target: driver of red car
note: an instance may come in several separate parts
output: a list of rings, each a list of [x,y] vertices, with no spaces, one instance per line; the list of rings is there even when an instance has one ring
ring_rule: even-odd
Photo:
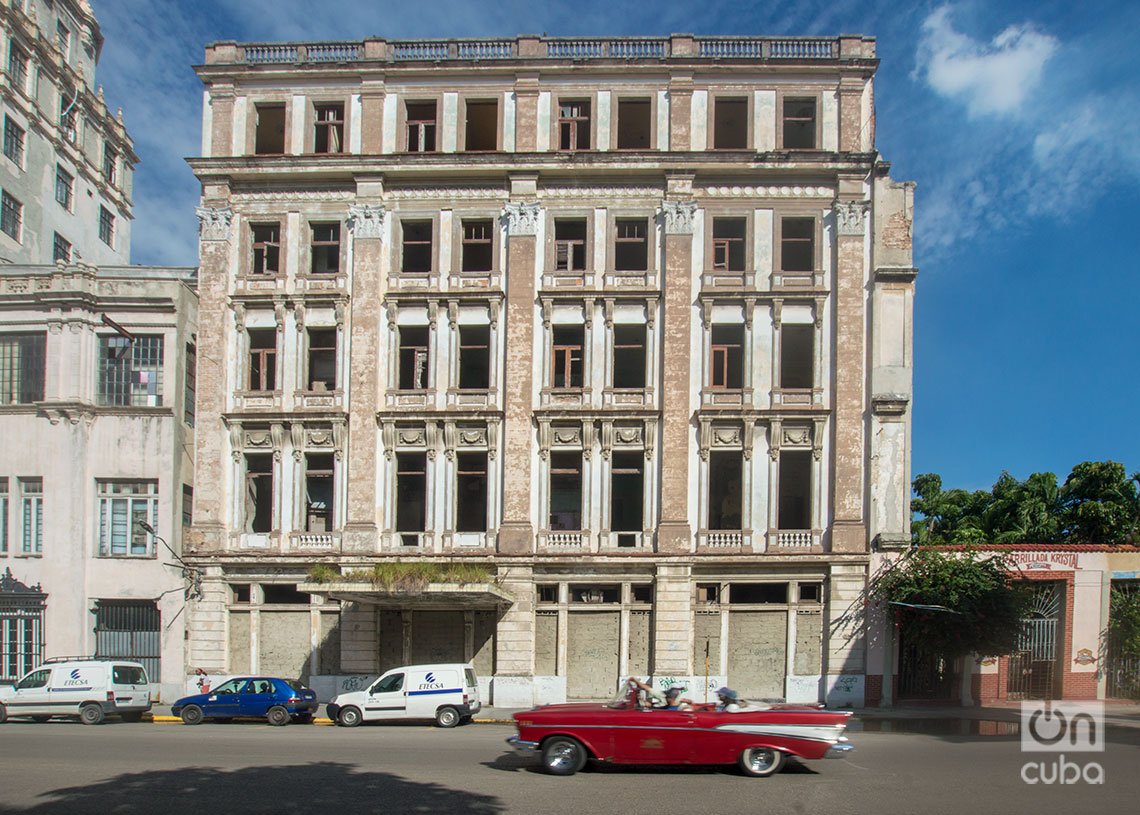
[[[672,686],[663,693],[654,689],[648,684],[641,681],[635,677],[630,677],[629,681],[631,685],[636,687],[645,692],[654,709],[665,710],[681,710],[690,709],[693,703],[690,699],[680,697],[687,690],[680,686]]]

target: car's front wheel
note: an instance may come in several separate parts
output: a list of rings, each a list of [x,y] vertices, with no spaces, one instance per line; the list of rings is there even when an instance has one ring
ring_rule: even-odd
[[[181,709],[180,716],[184,724],[189,725],[198,725],[203,721],[204,715],[203,710],[196,705],[189,705]]]
[[[765,777],[773,775],[780,770],[784,761],[784,755],[781,751],[765,747],[748,748],[742,752],[739,759],[739,766],[744,774],[753,777]]]
[[[288,711],[285,707],[279,705],[270,708],[267,713],[267,720],[270,725],[280,727],[290,723],[291,717]]]
[[[542,746],[542,763],[548,773],[561,776],[568,776],[580,771],[587,761],[586,751],[583,745],[575,739],[568,737],[558,737],[549,738]]]
[[[344,727],[355,727],[361,724],[362,720],[362,715],[360,710],[353,706],[349,706],[339,709],[336,720],[337,724]]]
[[[87,704],[80,709],[80,719],[83,724],[88,725],[96,725],[100,724],[104,721],[105,715],[102,707],[96,704]]]

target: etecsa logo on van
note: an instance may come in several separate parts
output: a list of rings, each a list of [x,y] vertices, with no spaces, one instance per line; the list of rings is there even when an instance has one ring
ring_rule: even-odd
[[[86,680],[82,678],[79,669],[73,669],[70,673],[68,678],[64,680],[63,685],[65,687],[71,687],[82,686],[86,684]]]
[[[424,678],[426,680],[418,686],[420,690],[427,690],[444,689],[444,683],[437,680],[433,672],[428,672]]]

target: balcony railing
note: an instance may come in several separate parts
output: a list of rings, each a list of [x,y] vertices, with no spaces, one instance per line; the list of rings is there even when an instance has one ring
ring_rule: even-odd
[[[811,553],[820,551],[820,534],[818,530],[807,529],[803,530],[781,530],[769,530],[769,547],[781,550],[789,550],[795,552]]]
[[[570,530],[541,530],[538,536],[538,544],[540,548],[547,549],[570,550],[580,550],[586,548],[591,535],[588,531]]]
[[[290,534],[289,545],[290,550],[334,550],[339,549],[340,541],[340,534],[335,532],[296,532]]]

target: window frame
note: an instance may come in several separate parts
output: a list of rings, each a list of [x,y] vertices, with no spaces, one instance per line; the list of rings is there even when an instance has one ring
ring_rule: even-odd
[[[710,151],[716,151],[751,150],[755,142],[753,115],[753,100],[751,92],[739,91],[709,92],[706,149]],[[716,125],[717,117],[716,113],[717,103],[722,101],[727,102],[743,102],[744,106],[745,128],[743,145],[738,146],[724,147],[717,146],[717,129]]]
[[[489,516],[491,488],[488,450],[458,450],[455,457],[455,531],[459,533],[486,533],[490,526]],[[464,477],[478,477],[482,475],[482,523],[480,528],[474,529],[465,528],[461,521],[465,514],[463,510],[465,502]],[[465,463],[471,461],[475,457],[479,457],[479,469],[464,469]]]
[[[246,149],[247,154],[254,156],[279,156],[288,154],[290,150],[292,107],[288,99],[268,99],[250,100],[252,115],[248,117],[249,121]],[[279,109],[283,110],[281,141],[281,151],[257,151],[258,131],[260,112],[262,108],[269,109]]]
[[[499,231],[494,217],[473,215],[457,218],[458,224],[459,265],[458,272],[462,275],[485,275],[494,273],[497,269],[499,264]],[[467,249],[468,245],[477,247],[486,246],[489,250],[489,269],[467,269]],[[484,238],[468,237],[468,226],[475,227],[479,225],[485,225],[488,235]]]
[[[583,450],[551,450],[549,454],[547,513],[547,529],[554,531],[583,531],[585,518],[585,499],[587,492],[584,475]],[[573,526],[564,526],[561,521],[556,524],[554,500],[556,476],[576,475],[578,479],[578,493],[577,524]],[[557,466],[561,463],[575,461],[574,466]]]
[[[503,141],[503,124],[504,106],[502,94],[473,94],[471,95],[460,95],[458,108],[457,125],[456,152],[463,153],[489,153],[502,151]],[[496,134],[494,147],[474,149],[468,147],[468,132],[469,104],[492,104],[496,105]]]
[[[422,216],[410,215],[399,220],[399,250],[395,252],[398,276],[414,279],[429,278],[438,273],[439,261],[438,257],[439,245],[437,238],[439,230],[437,220],[433,215]],[[417,240],[410,243],[414,246],[428,245],[429,269],[422,271],[409,271],[405,270],[407,256],[406,248],[409,244],[406,233],[406,227],[427,224],[431,230],[428,241]]]
[[[560,391],[584,390],[586,381],[585,356],[588,333],[584,324],[569,323],[567,324],[552,324],[550,330],[551,366],[550,389]],[[581,340],[578,344],[566,343],[559,343],[558,331],[571,329],[579,331]],[[574,372],[575,362],[577,365],[578,383],[574,384]],[[574,357],[575,349],[578,355],[576,361]]]
[[[585,214],[565,213],[552,214],[550,221],[551,247],[548,267],[554,274],[566,274],[587,273],[592,271],[593,261],[593,239],[591,217]],[[579,222],[583,223],[583,237],[580,242],[583,258],[582,268],[575,268],[572,261],[573,253],[573,246],[578,245],[578,238],[558,238],[558,224],[562,223]],[[566,269],[559,268],[559,253],[562,243],[568,246],[567,256],[569,260]]]
[[[30,405],[44,400],[46,392],[46,332],[20,331],[0,333],[0,361],[7,367],[16,361],[13,357],[18,357],[19,369],[11,368],[11,375],[0,378],[0,405]],[[33,374],[30,384],[25,385],[24,378],[29,373]],[[25,355],[31,358],[26,367],[24,361]],[[10,348],[8,342],[14,343]]]
[[[11,114],[5,114],[3,141],[3,151],[5,156],[20,169],[24,169],[26,153],[26,128],[21,126]]]
[[[442,129],[440,125],[440,115],[441,101],[439,97],[426,97],[412,96],[405,99],[399,111],[400,117],[399,125],[402,136],[403,153],[437,153],[442,152]],[[429,125],[432,129],[432,139],[433,147],[429,149],[412,149],[412,127],[414,123],[419,129],[418,135],[420,144],[424,141],[425,132],[423,128]],[[419,105],[432,105],[434,109],[433,116],[431,120],[417,118],[413,119],[409,116],[408,107]]]
[[[64,208],[67,212],[72,213],[74,205],[74,187],[75,179],[74,175],[69,172],[57,163],[56,167],[55,198],[56,202]],[[61,187],[65,192],[63,198],[60,197]]]
[[[137,528],[136,503],[142,504],[145,518],[153,529],[158,529],[158,510],[159,496],[157,480],[141,479],[99,479],[96,484],[97,526],[96,543],[98,557],[121,559],[154,558],[157,554],[155,536]],[[119,543],[115,542],[115,505],[125,502],[127,517],[126,538]],[[136,540],[142,540],[141,548],[136,545]]]
[[[7,71],[11,84],[26,96],[28,82],[30,74],[30,52],[13,38],[9,40],[10,44],[8,59]]]
[[[278,278],[282,276],[284,269],[282,250],[284,230],[280,221],[250,221],[248,225],[248,247],[246,276],[251,278],[264,279]],[[270,239],[258,240],[258,230],[276,230],[275,236],[276,240]],[[270,249],[276,250],[276,269],[267,270]],[[257,259],[259,250],[262,254],[261,271],[257,271],[258,264]]]
[[[553,127],[551,138],[551,144],[555,152],[581,152],[597,150],[596,138],[597,108],[596,95],[590,93],[582,94],[571,93],[559,96],[554,101],[551,119]],[[566,113],[564,109],[579,105],[584,107],[584,111]],[[563,129],[566,125],[568,146],[563,146]],[[586,146],[580,146],[583,130],[585,131]]]
[[[707,388],[711,390],[739,391],[744,389],[747,377],[745,348],[748,338],[745,324],[732,322],[712,322],[709,327],[709,372]],[[714,333],[718,327],[738,328],[740,332],[740,343],[735,343],[715,340]],[[740,359],[740,385],[730,385],[731,361],[733,354],[732,349],[736,349]],[[717,381],[718,368],[721,380]]]
[[[793,151],[822,150],[822,129],[821,125],[822,101],[820,94],[816,92],[810,92],[800,93],[788,91],[780,92],[777,100],[778,110],[777,134],[779,149]],[[785,106],[787,102],[810,101],[814,104],[813,118],[812,147],[790,147],[786,145],[785,136],[785,130],[788,119],[785,113]],[[800,118],[793,121],[802,121]]]
[[[626,152],[638,151],[643,148],[620,146],[621,115],[621,102],[647,102],[649,106],[649,130],[646,151],[657,151],[657,95],[654,91],[644,95],[632,93],[611,94],[611,150]]]
[[[310,393],[319,392],[335,393],[340,389],[340,370],[339,359],[340,333],[336,326],[314,325],[307,325],[305,329],[304,380],[305,390]],[[324,353],[331,354],[333,369],[333,374],[331,386],[325,383],[326,387],[322,390],[314,387],[313,368],[313,353]],[[313,346],[313,332],[318,332],[332,336],[332,346],[323,345]]]
[[[774,219],[775,234],[773,244],[773,270],[775,274],[813,275],[821,270],[821,233],[822,229],[821,220],[814,212],[801,212],[789,211],[777,215]],[[785,269],[785,240],[784,236],[785,222],[795,220],[811,220],[813,224],[811,239],[812,246],[811,270],[806,270]]]
[[[165,352],[165,337],[161,334],[135,334],[132,340],[128,340],[120,334],[97,334],[99,364],[96,387],[96,401],[99,406],[136,408],[143,407],[160,407],[164,406]],[[148,374],[145,389],[140,391],[136,389],[135,375],[144,372]],[[140,361],[136,359],[137,354],[154,354],[157,350],[157,360],[146,357]],[[110,356],[113,348],[119,348],[113,361]],[[150,391],[152,373],[155,387],[153,395]],[[129,362],[124,365],[117,364],[129,355]],[[136,402],[140,393],[145,400],[141,403]],[[112,381],[107,376],[114,371],[116,375]],[[124,347],[130,349],[129,354],[122,351]],[[152,398],[155,404],[147,404]]]
[[[706,217],[707,224],[709,253],[706,262],[706,269],[719,274],[739,274],[753,271],[753,253],[749,251],[753,244],[752,218],[747,214],[726,213],[722,214],[709,213]],[[742,259],[741,268],[731,268],[731,246],[726,245],[729,250],[729,261],[723,266],[718,265],[717,254],[720,247],[719,242],[726,242],[739,239]],[[740,221],[743,225],[743,231],[740,238],[716,238],[717,221]]]
[[[313,100],[309,108],[309,114],[312,118],[310,150],[314,155],[342,155],[348,153],[349,121],[350,107],[344,99],[329,99],[327,100]],[[339,118],[321,118],[322,112],[330,111],[339,107]],[[339,149],[332,150],[332,140],[330,136],[332,132],[339,132]],[[324,132],[326,149],[318,149],[322,128]]]
[[[115,215],[106,207],[100,204],[99,223],[98,229],[99,235],[99,239],[109,247],[114,249],[115,224]]]
[[[44,489],[42,477],[19,477],[17,481],[20,504],[19,526],[20,550],[19,554],[26,556],[41,556],[43,551],[43,509]]]
[[[117,169],[119,156],[119,152],[114,147],[109,140],[105,140],[102,162],[102,178],[110,185],[115,185],[117,182]]]
[[[304,517],[300,520],[303,531],[313,533],[326,533],[338,530],[338,514],[336,510],[336,486],[337,474],[334,454],[314,451],[304,453],[304,470],[302,486],[304,493]],[[322,510],[315,511],[310,489],[310,477],[324,478],[328,479],[328,497],[327,506]],[[325,519],[324,529],[314,528],[314,520],[321,517]],[[313,465],[316,458],[321,459],[319,468]]]
[[[0,230],[17,243],[22,243],[23,211],[24,206],[22,202],[6,190],[1,190],[0,195]]]
[[[281,391],[278,368],[280,362],[279,339],[279,330],[275,327],[255,327],[246,328],[246,344],[244,390],[248,393],[277,393]],[[257,337],[273,336],[273,347],[254,347],[255,331]],[[256,358],[259,362],[258,387],[254,386],[254,362]]]
[[[57,263],[61,261],[65,263],[71,263],[72,257],[73,245],[65,238],[57,232],[53,232],[53,263]]]
[[[431,326],[424,324],[399,324],[395,326],[397,355],[396,365],[393,366],[395,377],[395,390],[410,393],[424,392],[430,390],[433,385],[432,366],[433,362]],[[405,331],[411,329],[424,332],[424,344],[405,344]],[[410,380],[413,384],[408,387],[403,387],[405,350],[412,351]],[[422,370],[422,381],[417,387],[416,383],[416,370]],[[421,369],[417,363],[422,359],[424,364]]]
[[[609,249],[607,267],[606,271],[618,274],[644,274],[649,275],[656,272],[656,252],[655,231],[653,221],[649,216],[623,213],[613,213],[611,217],[609,239]],[[630,238],[622,237],[621,232],[622,224],[636,222],[644,225],[645,229],[644,240],[646,260],[644,269],[618,269],[618,246],[622,243],[630,243],[635,242]]]
[[[308,274],[313,277],[322,278],[334,277],[344,272],[344,243],[343,239],[344,233],[341,222],[337,220],[326,221],[322,220],[309,221],[309,253]],[[318,271],[316,267],[319,253],[326,258],[335,258],[335,266],[332,270]],[[318,232],[322,229],[335,229],[335,240],[327,239],[318,239]]]

